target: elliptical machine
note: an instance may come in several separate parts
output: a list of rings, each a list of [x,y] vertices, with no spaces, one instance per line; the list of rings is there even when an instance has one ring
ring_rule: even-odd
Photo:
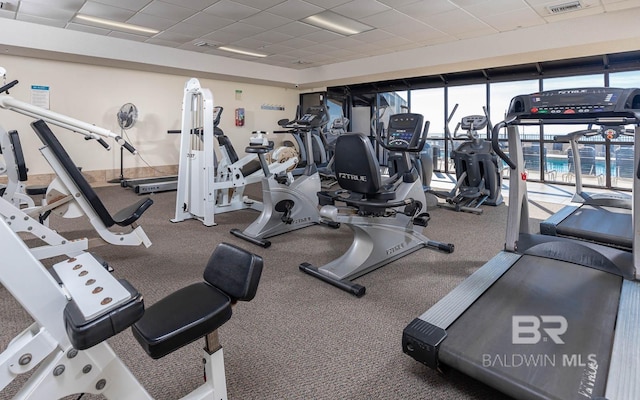
[[[428,247],[449,253],[454,252],[454,245],[431,240],[422,234],[423,227],[427,226],[429,216],[426,212],[425,195],[418,172],[409,154],[419,152],[423,149],[427,130],[422,127],[423,116],[419,114],[395,114],[389,119],[387,144],[376,135],[380,145],[393,154],[396,173],[383,181],[374,149],[368,137],[360,133],[351,133],[339,136],[336,143],[335,164],[336,174],[341,190],[319,193],[321,208],[320,215],[335,223],[346,224],[354,233],[354,239],[349,249],[339,258],[319,268],[307,263],[300,264],[300,270],[359,297],[365,295],[365,287],[350,281],[424,247]],[[335,203],[344,203],[348,207],[338,207]]]
[[[312,137],[312,131],[320,129],[327,124],[329,118],[326,106],[314,106],[307,109],[304,115],[297,120],[282,122],[283,126],[290,129],[286,131],[274,131],[274,133],[289,133],[293,130],[304,135],[307,163],[303,174],[295,178],[290,172],[278,174],[273,172],[266,161],[265,154],[271,150],[268,146],[250,146],[245,149],[246,153],[257,154],[265,176],[262,178],[263,210],[256,220],[243,231],[234,228],[230,231],[233,235],[257,245],[267,248],[272,244],[267,238],[323,222],[319,217],[317,193],[321,191],[321,182],[319,173],[314,161],[311,143]],[[340,224],[328,223],[332,227],[337,228]]]
[[[495,206],[502,204],[503,200],[501,192],[501,177],[498,158],[491,146],[491,142],[480,138],[478,131],[491,126],[484,107],[485,115],[472,115],[463,117],[456,127],[452,136],[448,127],[458,106],[457,103],[447,120],[446,129],[446,134],[452,145],[451,157],[454,163],[456,172],[456,184],[452,190],[447,192],[433,190],[429,192],[440,198],[445,199],[446,203],[439,203],[439,207],[478,214],[482,214],[483,210],[479,208],[484,204]],[[453,138],[467,137],[469,139],[454,149]],[[458,129],[462,129],[466,132],[457,136]]]

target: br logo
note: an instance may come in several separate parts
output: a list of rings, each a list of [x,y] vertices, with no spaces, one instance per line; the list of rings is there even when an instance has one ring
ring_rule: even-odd
[[[544,315],[540,316],[526,315],[521,315],[517,316],[512,316],[512,344],[536,344],[541,341],[546,341],[550,339],[556,344],[565,344],[560,336],[567,332],[568,324],[566,318],[562,316],[554,315]]]

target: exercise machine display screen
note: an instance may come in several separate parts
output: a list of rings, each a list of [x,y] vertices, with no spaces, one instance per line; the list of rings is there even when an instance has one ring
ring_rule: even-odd
[[[313,106],[308,108],[302,116],[297,120],[295,122],[301,125],[304,125],[312,127],[319,127],[325,125],[328,121],[328,116],[326,107],[322,106]]]
[[[425,139],[423,133],[423,116],[419,114],[405,113],[392,115],[389,120],[388,129],[388,136],[387,147],[393,151],[420,151],[424,145]]]
[[[508,112],[509,118],[528,118],[546,119],[597,118],[611,116],[627,116],[632,117],[640,113],[640,89],[604,88],[575,88],[540,92],[527,95],[520,95],[513,98],[510,104]]]

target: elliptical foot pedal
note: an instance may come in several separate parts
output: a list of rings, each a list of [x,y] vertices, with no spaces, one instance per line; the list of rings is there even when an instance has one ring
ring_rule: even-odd
[[[430,215],[427,213],[421,213],[413,219],[413,224],[416,225],[420,226],[425,227],[427,226],[430,219]]]
[[[366,291],[366,287],[352,282],[347,280],[340,280],[332,278],[319,272],[318,268],[308,263],[302,263],[298,266],[301,271],[306,273],[332,285],[353,295],[359,298],[363,296]]]

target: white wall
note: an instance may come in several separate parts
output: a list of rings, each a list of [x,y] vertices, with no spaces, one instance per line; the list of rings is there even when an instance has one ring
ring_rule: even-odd
[[[50,87],[50,110],[120,133],[115,114],[123,104],[130,102],[135,104],[139,111],[139,119],[134,127],[126,131],[131,143],[137,148],[141,157],[124,152],[125,168],[146,166],[143,159],[153,166],[174,165],[179,161],[179,135],[168,135],[167,130],[180,128],[184,85],[190,77],[82,64],[13,56],[0,55],[0,66],[7,68],[7,82],[16,79],[21,82],[9,92],[11,96],[21,101],[30,102],[31,85],[44,85]],[[201,87],[212,90],[215,105],[224,107],[220,128],[230,137],[239,155],[243,154],[251,132],[255,130],[271,131],[278,128],[276,121],[283,118],[293,118],[299,99],[299,91],[294,89],[207,79],[200,79]],[[74,161],[86,171],[110,169],[119,169],[119,151],[115,145],[111,151],[106,151],[94,141],[87,142],[79,135],[57,127],[52,128]],[[12,111],[0,109],[0,126],[6,130],[18,129],[30,174],[50,173],[51,169],[37,150],[42,144],[29,125],[32,119]],[[245,127],[236,127],[234,123],[234,112],[236,108],[245,108]],[[285,106],[285,111],[262,110],[262,104]],[[236,90],[242,90],[241,100],[236,100]],[[271,136],[271,140],[281,142],[284,138]]]

